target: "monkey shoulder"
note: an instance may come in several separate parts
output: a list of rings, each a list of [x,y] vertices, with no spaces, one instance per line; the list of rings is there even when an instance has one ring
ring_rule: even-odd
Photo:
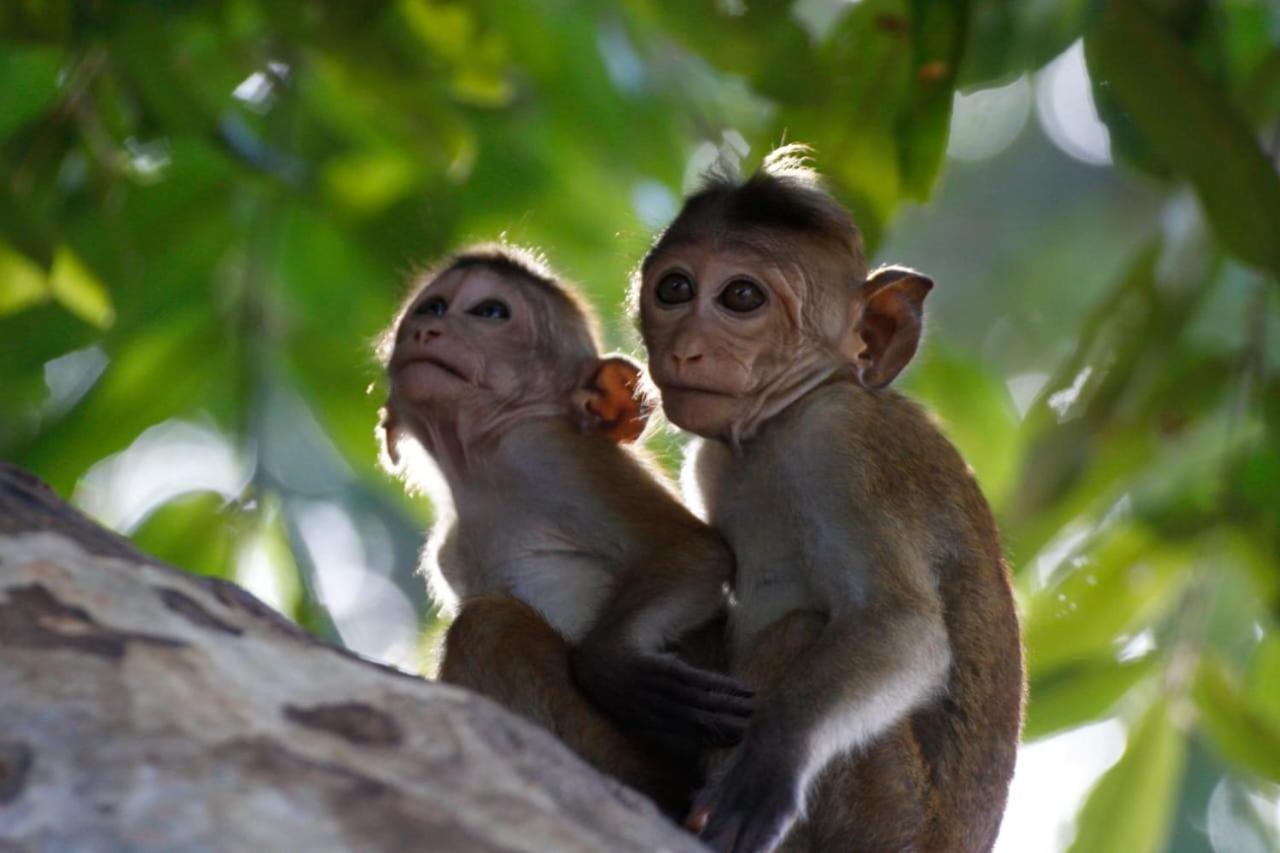
[[[956,515],[957,506],[984,502],[969,466],[944,433],[942,425],[932,413],[916,401],[891,389],[869,391],[849,383],[824,387],[807,408],[801,410],[794,439],[807,454],[829,459],[826,467],[849,479],[861,498],[870,499],[898,517],[926,514],[930,519]]]
[[[639,453],[601,436],[579,433],[568,425],[556,424],[539,432],[527,431],[504,443],[499,464],[507,474],[505,487],[527,496],[535,502],[585,504],[604,512],[631,511],[631,506],[613,506],[620,499],[641,498],[648,502],[678,503],[672,489],[661,478],[660,471]]]
[[[635,453],[604,438],[551,423],[513,432],[502,444],[489,467],[457,505],[459,562],[466,566],[462,573],[498,590],[518,595],[556,621],[548,610],[580,613],[586,608],[580,598],[597,601],[619,572],[660,541],[686,538],[691,529],[703,527]],[[560,601],[568,594],[575,601]]]

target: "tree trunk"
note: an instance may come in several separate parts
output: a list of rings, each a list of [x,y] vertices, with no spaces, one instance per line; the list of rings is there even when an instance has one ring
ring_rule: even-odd
[[[0,463],[0,850],[259,850],[694,851],[701,845],[665,820],[642,796],[593,771],[548,734],[475,694],[401,673],[319,642],[232,583],[186,574],[138,552],[128,541],[92,523],[19,468]]]

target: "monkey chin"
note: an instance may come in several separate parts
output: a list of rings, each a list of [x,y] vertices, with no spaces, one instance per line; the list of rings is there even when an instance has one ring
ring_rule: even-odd
[[[738,420],[742,401],[734,395],[707,390],[669,386],[661,388],[662,405],[667,418],[679,428],[706,438],[716,438],[728,434],[732,425]]]
[[[459,372],[432,361],[416,360],[405,364],[397,370],[392,379],[394,394],[403,401],[415,405],[427,405],[453,401],[474,390],[474,385],[466,380]]]

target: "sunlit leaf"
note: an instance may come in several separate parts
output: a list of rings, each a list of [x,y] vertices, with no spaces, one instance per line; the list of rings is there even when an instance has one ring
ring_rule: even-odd
[[[1258,644],[1253,654],[1247,684],[1247,688],[1250,699],[1259,712],[1265,715],[1273,727],[1280,729],[1280,632],[1273,626]]]
[[[1233,763],[1274,782],[1280,782],[1280,726],[1251,706],[1247,697],[1232,685],[1219,664],[1206,658],[1201,663],[1192,688],[1192,696],[1199,714],[1199,724],[1220,752]]]
[[[210,314],[197,306],[168,316],[130,338],[127,344],[107,351],[111,363],[87,397],[63,418],[46,425],[33,440],[10,449],[12,457],[37,471],[61,493],[70,493],[77,479],[99,459],[127,447],[147,428],[171,418],[210,408],[219,395],[225,394],[230,373],[225,343],[218,336],[224,334]]]
[[[109,328],[115,320],[115,312],[108,292],[105,286],[67,246],[57,249],[49,276],[49,289],[55,299],[73,313],[99,328]]]
[[[1117,645],[1148,625],[1169,606],[1174,594],[1187,581],[1183,570],[1194,557],[1194,551],[1168,546],[1141,529],[1120,523],[1089,548],[1049,586],[1033,596],[1024,628],[1032,677],[1118,650]]]
[[[434,51],[454,62],[463,62],[473,39],[475,23],[472,15],[464,3],[430,2],[426,0],[401,0],[396,6],[413,34]]]
[[[298,566],[290,549],[288,539],[282,524],[278,500],[267,496],[256,512],[257,525],[246,532],[240,541],[241,551],[236,555],[239,561],[235,567],[234,580],[285,615],[294,613],[300,605],[302,593]]]
[[[49,291],[44,270],[36,263],[6,244],[0,243],[0,315],[15,313],[49,298]]]
[[[234,557],[241,532],[236,512],[221,494],[203,492],[181,496],[170,501],[153,511],[131,537],[144,551],[174,565],[198,574],[229,579],[234,579],[235,566]]]
[[[1148,655],[1139,659],[1123,662],[1107,657],[1067,664],[1038,676],[1031,681],[1030,698],[1023,733],[1024,741],[1030,741],[1101,718],[1108,713],[1133,686],[1156,669],[1159,659],[1157,655]]]
[[[494,108],[503,106],[509,103],[512,97],[512,88],[499,66],[472,62],[459,69],[455,74],[451,82],[451,93],[460,101],[475,106]],[[489,40],[486,44],[497,45],[497,41]]]
[[[909,370],[904,388],[928,401],[930,410],[940,418],[944,433],[954,442],[973,469],[989,501],[997,507],[1002,503],[1016,471],[1018,422],[1012,402],[1003,382],[971,357],[932,346],[927,349],[918,365]]]
[[[1103,851],[1123,851],[1127,853],[1155,853],[1164,849],[1184,765],[1186,745],[1183,733],[1172,723],[1168,706],[1162,701],[1156,703],[1131,727],[1124,755],[1095,785],[1076,821],[1076,834],[1069,853],[1099,853]]]
[[[401,152],[393,150],[375,153],[354,154],[332,160],[324,166],[324,179],[330,191],[340,198],[343,204],[355,211],[364,214],[377,212],[412,191],[419,172],[415,163]]]

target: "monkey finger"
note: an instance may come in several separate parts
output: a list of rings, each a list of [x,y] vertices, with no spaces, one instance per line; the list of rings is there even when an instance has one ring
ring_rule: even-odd
[[[734,853],[743,818],[741,814],[715,809],[711,813],[699,837],[711,849],[725,853]]]
[[[687,830],[696,834],[701,833],[705,828],[711,813],[711,806],[700,806],[694,808],[686,819],[684,825]]]
[[[675,703],[669,703],[649,710],[646,715],[651,725],[696,738],[711,745],[728,746],[738,742],[744,734],[749,724],[749,718],[734,714],[721,714]]]
[[[785,755],[774,757],[757,749],[753,751],[740,750],[732,761],[724,766],[716,802],[702,836],[714,849],[743,853],[767,853],[779,844],[799,814],[802,790],[797,772],[787,761]],[[695,804],[702,802],[695,797]]]
[[[735,678],[725,674],[692,666],[674,657],[668,656],[650,659],[658,665],[659,670],[712,692],[749,699],[755,697],[755,691]]]
[[[753,714],[757,706],[755,698],[719,692],[714,689],[671,678],[646,679],[646,687],[654,694],[663,696],[683,704],[718,713],[736,715],[745,718]]]
[[[721,715],[737,716],[745,720],[753,714],[756,706],[755,700],[734,695],[715,693],[679,680],[655,677],[644,679],[642,686],[647,694],[654,697],[656,701],[662,701]]]
[[[692,668],[672,659],[656,661],[638,672],[638,681],[653,690],[667,693],[682,702],[724,711],[736,711],[748,716],[755,708],[755,694],[731,679],[718,674]]]
[[[700,746],[731,746],[739,742],[745,733],[748,723],[748,719],[733,715],[719,715],[671,702],[635,704],[625,718],[635,729],[673,738]]]
[[[749,723],[750,715],[737,709],[709,708],[697,702],[698,697],[692,697],[687,701],[671,698],[661,695],[647,694],[642,701],[643,712],[648,718],[674,730],[699,734],[721,734],[725,737],[740,737]]]

